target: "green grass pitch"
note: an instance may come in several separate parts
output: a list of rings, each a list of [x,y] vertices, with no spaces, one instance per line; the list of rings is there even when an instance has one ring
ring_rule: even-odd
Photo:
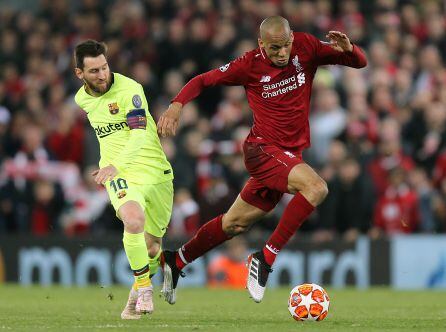
[[[446,331],[446,291],[412,291],[404,292],[394,291],[384,288],[376,288],[364,291],[353,289],[339,290],[327,289],[332,301],[328,317],[323,322],[295,322],[288,313],[287,302],[289,289],[267,289],[264,300],[261,304],[254,303],[248,296],[246,291],[220,290],[201,288],[178,289],[176,305],[169,305],[158,297],[159,288],[156,289],[155,312],[137,321],[121,321],[120,313],[126,301],[128,290],[122,287],[95,287],[81,288],[45,287],[21,287],[14,285],[0,285],[0,331],[102,331],[106,330],[121,331],[221,331],[229,332],[240,331],[273,332],[296,331]]]

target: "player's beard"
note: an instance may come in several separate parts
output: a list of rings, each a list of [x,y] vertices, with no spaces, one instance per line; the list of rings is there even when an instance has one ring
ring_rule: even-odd
[[[84,78],[84,82],[88,87],[91,91],[97,94],[101,95],[105,93],[110,89],[111,83],[111,73],[104,82],[106,84],[95,84],[88,80]]]

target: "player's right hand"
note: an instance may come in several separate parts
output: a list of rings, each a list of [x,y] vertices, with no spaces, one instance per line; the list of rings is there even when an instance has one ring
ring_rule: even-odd
[[[118,170],[114,166],[110,164],[110,165],[94,171],[92,173],[93,178],[94,176],[94,181],[98,184],[103,184],[107,181],[111,181],[118,174]]]
[[[168,109],[163,113],[158,122],[157,126],[158,134],[164,137],[171,136],[175,135],[179,124],[179,120],[181,111],[183,105],[178,102],[174,102],[170,104]]]
[[[346,34],[343,33],[338,31],[329,31],[329,32],[326,36],[326,38],[330,40],[330,46],[334,49],[338,51],[344,52],[346,51],[351,52],[353,48],[353,46],[350,41]]]

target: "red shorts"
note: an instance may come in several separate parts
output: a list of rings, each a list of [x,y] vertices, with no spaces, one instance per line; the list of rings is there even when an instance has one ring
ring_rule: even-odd
[[[288,192],[288,176],[292,168],[296,165],[302,162],[302,151],[298,150],[294,151],[285,150],[279,147],[269,144],[245,141],[243,148],[245,164],[246,168],[251,176],[240,193],[241,197],[244,201],[265,211],[268,212],[274,208],[280,200],[283,194]]]

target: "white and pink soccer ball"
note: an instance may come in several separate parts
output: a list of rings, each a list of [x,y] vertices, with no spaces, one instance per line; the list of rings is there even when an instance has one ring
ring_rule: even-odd
[[[288,308],[291,315],[296,321],[321,321],[327,316],[330,302],[327,292],[319,285],[312,283],[306,283],[295,287],[291,290],[288,302]]]

